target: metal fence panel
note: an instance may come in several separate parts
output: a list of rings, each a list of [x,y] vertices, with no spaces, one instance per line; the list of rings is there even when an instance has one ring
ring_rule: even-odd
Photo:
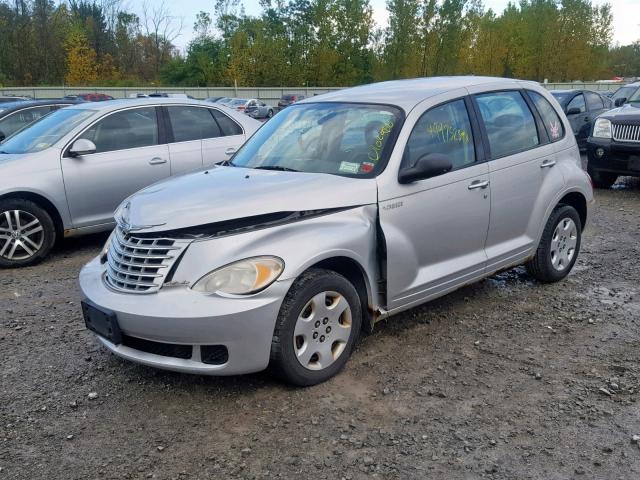
[[[104,93],[117,98],[125,98],[138,93],[150,94],[159,92],[174,93],[183,93],[201,99],[217,96],[244,98],[257,98],[271,105],[275,106],[282,95],[287,94],[300,94],[309,97],[341,89],[342,87],[205,87],[182,88],[178,87],[156,88],[152,87],[14,87],[0,88],[0,95],[10,95],[27,96],[38,99],[59,98],[69,94],[92,93]],[[542,85],[550,90],[563,89],[587,89],[599,91],[617,90],[623,84],[615,83],[583,82],[573,82],[571,83],[547,83]]]

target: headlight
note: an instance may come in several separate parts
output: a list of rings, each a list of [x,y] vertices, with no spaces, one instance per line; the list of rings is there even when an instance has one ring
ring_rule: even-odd
[[[612,131],[611,124],[610,120],[604,118],[600,118],[595,121],[593,133],[592,137],[603,138],[612,138]]]
[[[264,289],[277,280],[284,268],[284,263],[280,258],[263,256],[245,259],[231,264],[209,273],[197,281],[191,288],[195,291],[202,293],[214,293],[218,292],[227,294],[240,295],[252,294]]]
[[[101,263],[105,263],[107,260],[107,254],[111,244],[111,242],[113,238],[115,233],[115,229],[114,229],[109,236],[102,249],[99,256]]]

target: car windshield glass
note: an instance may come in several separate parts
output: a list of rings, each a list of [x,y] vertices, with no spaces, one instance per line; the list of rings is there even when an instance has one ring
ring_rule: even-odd
[[[235,100],[230,103],[233,105],[242,105],[248,102],[245,100]]]
[[[634,93],[639,88],[635,87],[621,87],[615,92],[611,98],[614,101],[620,98],[625,98],[630,99]]]
[[[20,154],[37,152],[48,148],[57,142],[79,124],[95,113],[93,110],[64,108],[56,111],[44,117],[40,120],[21,130],[0,144],[0,148],[4,153],[15,154]]]
[[[235,155],[231,165],[241,167],[303,172],[326,173],[346,176],[365,177],[377,175],[384,167],[403,117],[400,109],[390,106],[341,103],[297,104],[285,110],[264,125]]]
[[[552,91],[551,93],[553,97],[555,97],[558,102],[562,104],[571,94],[566,92],[554,92]]]
[[[640,102],[640,88],[637,88],[634,93],[629,96],[631,97],[628,97],[628,102]]]

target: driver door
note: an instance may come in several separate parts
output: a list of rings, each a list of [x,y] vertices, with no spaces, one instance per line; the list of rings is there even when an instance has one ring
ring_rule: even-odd
[[[113,212],[125,198],[146,186],[170,176],[168,146],[159,144],[157,114],[155,106],[128,109],[108,114],[89,127],[77,137],[92,141],[96,146],[96,153],[74,157],[70,156],[67,148],[61,160],[66,195],[74,227],[84,227],[110,223],[113,219]]]
[[[413,112],[404,124],[415,122],[402,151],[400,170],[413,166],[419,158],[431,153],[447,155],[452,164],[452,169],[446,173],[407,184],[398,183],[398,169],[387,168],[384,178],[379,178],[379,216],[386,247],[387,307],[390,312],[401,310],[436,297],[483,276],[487,259],[485,245],[489,223],[490,203],[489,170],[485,161],[479,131],[470,100],[458,91],[458,98],[454,98],[422,111],[417,120]],[[398,139],[398,146],[403,139],[403,133]]]

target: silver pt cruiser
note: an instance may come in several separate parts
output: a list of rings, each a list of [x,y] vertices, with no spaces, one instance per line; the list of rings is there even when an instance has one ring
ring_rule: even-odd
[[[369,329],[379,320],[435,298],[501,270],[525,263],[531,275],[544,283],[563,280],[576,261],[593,194],[589,176],[581,169],[578,149],[570,125],[555,99],[536,83],[495,78],[451,77],[386,82],[339,91],[302,101],[281,112],[259,130],[227,164],[155,184],[126,199],[115,214],[117,226],[100,255],[84,267],[80,275],[85,323],[108,349],[121,357],[155,367],[191,373],[223,375],[253,372],[269,368],[295,385],[312,385],[328,379],[344,366],[362,329]]]

